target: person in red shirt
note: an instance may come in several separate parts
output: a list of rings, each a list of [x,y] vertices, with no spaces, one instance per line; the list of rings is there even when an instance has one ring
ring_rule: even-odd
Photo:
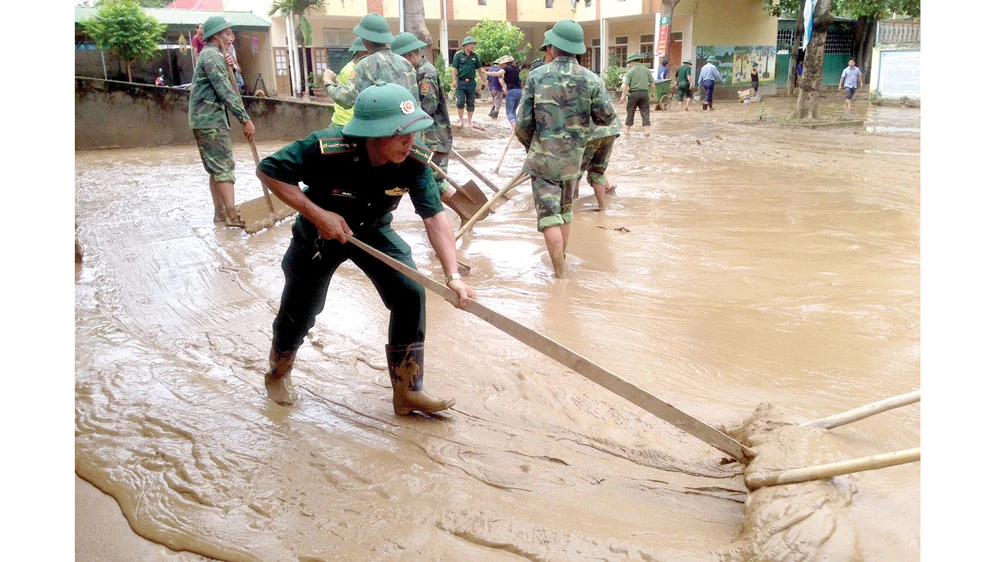
[[[198,24],[196,33],[192,37],[192,45],[195,50],[195,55],[197,56],[205,46],[206,44],[204,40],[204,24]]]

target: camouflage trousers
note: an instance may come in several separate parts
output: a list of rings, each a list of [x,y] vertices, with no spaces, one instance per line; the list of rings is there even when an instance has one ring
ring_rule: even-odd
[[[587,181],[592,186],[599,184],[603,186],[607,185],[605,174],[609,164],[614,143],[618,135],[613,135],[596,139],[588,142],[585,148],[581,165],[581,178],[583,173],[587,173]]]
[[[578,183],[576,179],[552,181],[532,176],[532,190],[538,221],[537,230],[541,231],[547,228],[572,222],[572,205],[577,196],[577,187]]]
[[[434,151],[432,156],[432,160],[443,172],[447,173],[448,169],[448,161],[449,153],[445,152],[438,152]],[[442,193],[446,192],[449,186],[449,185],[446,179],[435,171],[433,176],[441,192]]]
[[[193,129],[194,134],[204,168],[217,182],[224,182],[235,183],[235,163],[233,157],[232,143],[229,129]]]

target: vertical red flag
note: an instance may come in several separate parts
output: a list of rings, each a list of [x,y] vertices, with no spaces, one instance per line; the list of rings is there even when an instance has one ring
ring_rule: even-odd
[[[665,57],[667,53],[670,34],[669,33],[669,29],[670,17],[666,16],[661,16],[659,23],[659,29],[658,46],[656,56],[661,58]]]

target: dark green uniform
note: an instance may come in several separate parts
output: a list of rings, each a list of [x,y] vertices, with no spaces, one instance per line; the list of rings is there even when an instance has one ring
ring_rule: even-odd
[[[482,62],[477,53],[473,52],[468,55],[461,49],[454,57],[451,65],[456,71],[458,86],[456,90],[456,97],[457,107],[461,108],[465,107],[468,111],[473,112],[475,107],[476,85],[476,78],[478,69],[485,66]]]
[[[344,136],[341,127],[335,126],[294,142],[261,161],[258,167],[265,175],[289,184],[306,183],[305,194],[315,205],[343,216],[357,239],[414,268],[409,246],[391,228],[392,213],[403,194],[408,193],[418,215],[426,219],[443,211],[438,188],[426,163],[432,152],[424,146],[415,144],[410,157],[401,164],[388,163],[377,167],[372,166],[364,149],[364,140]],[[330,280],[339,265],[349,258],[372,280],[390,313],[389,344],[402,345],[425,341],[425,295],[423,287],[402,275],[353,245],[323,240],[312,222],[300,215],[292,227],[292,239],[282,261],[285,283],[279,311],[273,323],[273,348],[280,352],[296,351],[325,305]]]
[[[434,151],[433,160],[443,171],[447,172],[448,160],[448,154],[451,150],[453,138],[450,119],[447,107],[447,98],[441,85],[439,76],[435,67],[425,59],[420,66],[416,69],[421,109],[434,119],[434,125],[422,132],[422,140],[430,149]],[[448,185],[445,179],[435,174],[435,178],[442,192],[446,191]]]
[[[675,73],[675,80],[677,87],[676,99],[682,102],[685,98],[690,99],[692,98],[691,82],[691,66],[687,64],[683,64]]]

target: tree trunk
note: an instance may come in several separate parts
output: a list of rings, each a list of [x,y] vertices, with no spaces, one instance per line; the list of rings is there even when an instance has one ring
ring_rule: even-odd
[[[813,16],[813,25],[810,42],[807,46],[804,62],[803,76],[800,81],[800,89],[795,108],[790,118],[794,120],[812,120],[818,118],[819,91],[822,83],[822,74],[825,44],[828,29],[834,19],[830,16],[831,0],[818,0]]]
[[[131,67],[132,61],[126,61],[126,69],[129,83],[133,82]]]
[[[866,84],[870,83],[871,63],[873,48],[877,27],[878,15],[870,15],[858,17],[854,46],[852,50],[858,64],[864,74]]]
[[[797,78],[796,67],[798,60],[798,53],[804,32],[804,26],[803,22],[804,14],[804,5],[806,0],[802,0],[799,6],[796,24],[793,34],[792,44],[789,50],[790,54],[786,95],[791,96],[794,92]]]
[[[420,50],[421,55],[433,64],[432,52],[434,47],[434,41],[426,25],[425,19],[424,4],[424,0],[404,0],[404,19],[405,31],[412,33],[419,39],[429,45]],[[444,57],[447,58],[447,52]]]

